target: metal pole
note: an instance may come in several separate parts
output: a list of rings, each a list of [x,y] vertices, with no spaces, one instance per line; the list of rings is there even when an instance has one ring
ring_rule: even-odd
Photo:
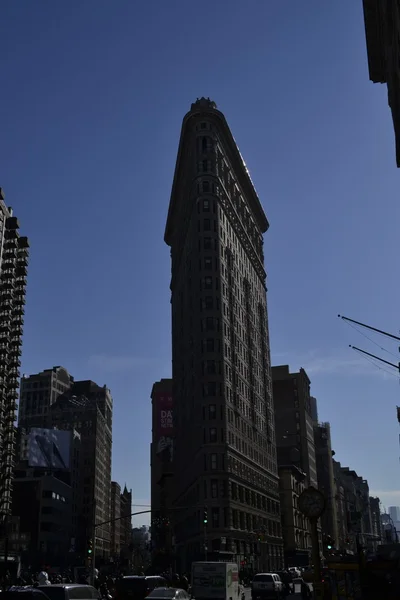
[[[318,525],[318,518],[310,518],[310,524],[312,547],[312,558],[314,566],[314,597],[318,598],[317,594],[319,590],[321,582],[321,564],[319,547],[318,530],[317,523]]]
[[[396,364],[393,363],[385,360],[377,356],[359,348],[352,345],[349,345],[349,347],[355,350],[371,357],[379,361],[395,368],[400,371],[400,363]]]
[[[386,336],[396,340],[400,341],[400,337],[390,333],[384,331],[355,320],[341,315],[338,315],[338,317],[346,321],[348,321],[356,324]]]
[[[208,559],[208,555],[207,538],[207,525],[205,522],[204,527],[204,549],[205,561],[206,563]]]

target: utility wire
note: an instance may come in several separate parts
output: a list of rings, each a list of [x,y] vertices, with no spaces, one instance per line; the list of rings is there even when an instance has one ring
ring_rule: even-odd
[[[399,358],[399,356],[392,352],[381,346],[374,340],[367,335],[361,330],[351,323],[347,321],[345,321],[347,324],[374,344],[381,350],[391,355],[397,359]]]

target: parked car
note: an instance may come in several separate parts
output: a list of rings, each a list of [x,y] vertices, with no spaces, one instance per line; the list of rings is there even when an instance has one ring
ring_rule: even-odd
[[[167,588],[168,586],[166,579],[160,576],[126,576],[116,582],[116,593],[115,600],[145,600],[150,593],[157,588]]]
[[[147,597],[146,600],[190,600],[190,595],[184,590],[180,588],[173,588],[162,587],[154,589]]]
[[[281,599],[283,596],[283,584],[278,574],[274,573],[259,573],[254,576],[252,583],[252,600],[260,600]]]
[[[92,586],[88,585],[72,584],[54,584],[50,585],[37,586],[35,589],[40,591],[46,595],[51,600],[98,600],[100,597],[98,590]]]

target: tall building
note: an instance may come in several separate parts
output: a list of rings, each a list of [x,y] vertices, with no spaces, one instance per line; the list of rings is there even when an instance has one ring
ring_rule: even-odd
[[[306,474],[293,464],[288,465],[279,465],[281,510],[282,526],[284,545],[285,567],[298,566],[308,566],[310,559],[312,548],[309,520],[298,509],[298,501],[299,497],[305,489],[307,481]]]
[[[398,2],[393,0],[363,0],[364,15],[369,73],[370,80],[376,83],[386,83],[388,92],[388,103],[391,110],[395,135],[396,157],[397,167],[400,167],[400,100],[399,89],[400,67],[398,57],[400,50],[400,10]]]
[[[183,122],[164,239],[171,248],[172,272],[171,278],[173,389],[175,432],[174,467],[179,474],[174,483],[174,528],[178,568],[187,571],[192,561],[223,553],[240,561],[246,557],[257,568],[275,571],[283,565],[283,559],[271,376],[263,244],[263,236],[269,225],[246,166],[224,116],[210,99],[202,98],[193,103]],[[259,531],[264,531],[265,543],[259,548]],[[205,532],[203,524],[205,507],[209,518]]]
[[[151,521],[153,560],[154,565],[161,569],[166,569],[173,565],[172,550],[172,531],[170,527],[174,479],[174,432],[172,386],[172,379],[163,379],[154,383],[151,394],[152,406],[152,438],[150,454],[151,460]]]
[[[388,510],[388,512],[390,516],[393,521],[400,521],[400,507],[394,506],[390,506]]]
[[[278,451],[278,464],[294,464],[306,473],[308,484],[318,488],[314,435],[314,425],[310,397],[310,381],[305,370],[301,368],[299,372],[290,373],[288,365],[272,366],[273,393],[275,412],[276,434],[276,443]]]
[[[27,429],[34,427],[46,427],[49,417],[50,407],[57,399],[62,394],[69,390],[74,381],[74,379],[63,366],[56,366],[38,373],[29,375],[23,375],[21,380],[18,422],[19,427]]]
[[[314,435],[317,471],[318,486],[320,491],[324,494],[326,503],[325,510],[321,517],[321,526],[323,535],[328,536],[333,540],[336,548],[339,548],[339,537],[336,496],[337,494],[334,475],[331,440],[330,424],[326,422],[320,423],[314,426]]]
[[[128,491],[126,484],[120,497],[120,512],[121,518],[120,523],[120,537],[121,553],[127,556],[131,550],[129,550],[132,540],[132,490]]]
[[[111,532],[110,549],[110,553],[113,558],[119,558],[121,546],[121,519],[120,521],[121,513],[121,487],[117,482],[113,481],[111,483],[111,522],[110,526]]]
[[[370,497],[370,504],[372,527],[372,532],[375,538],[377,545],[383,542],[383,532],[381,514],[380,503],[380,499],[376,497]]]
[[[64,567],[72,563],[77,564],[82,550],[79,546],[79,533],[78,512],[75,507],[80,494],[77,476],[79,469],[80,445],[81,441],[80,436],[76,431],[60,431],[52,429],[32,428],[27,436],[19,429],[19,459],[14,470],[12,509],[13,519],[18,519],[19,538],[26,541],[23,558],[25,563],[39,568],[44,564],[52,563]]]
[[[27,238],[19,235],[19,222],[13,214],[12,209],[6,206],[4,194],[0,187],[0,462],[1,466],[0,481],[0,529],[6,526],[8,517],[11,513],[11,502],[15,441],[15,430],[14,426],[18,393],[20,360],[24,319],[24,312],[29,245]]]
[[[318,413],[317,400],[315,397],[311,396],[310,397],[310,413],[314,424],[317,424],[318,422]]]
[[[81,517],[80,531],[87,541],[93,538],[98,559],[110,557],[111,529],[109,522],[111,518],[111,462],[112,440],[112,411],[113,405],[110,390],[105,386],[99,386],[91,380],[76,382],[51,405],[48,421],[49,426],[61,429],[75,429],[81,434],[81,458],[83,466],[80,471],[81,493],[80,501],[81,505],[80,513]]]

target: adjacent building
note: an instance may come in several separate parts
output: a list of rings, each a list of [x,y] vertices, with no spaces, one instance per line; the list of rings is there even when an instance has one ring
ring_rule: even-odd
[[[76,382],[52,404],[49,416],[49,424],[53,427],[59,429],[74,429],[78,431],[81,437],[82,468],[80,472],[81,507],[80,514],[80,531],[87,541],[94,540],[98,564],[102,558],[108,559],[111,549],[111,528],[109,522],[111,518],[111,462],[112,440],[112,411],[113,405],[110,390],[105,386],[99,386],[93,381],[87,380]]]
[[[339,539],[336,497],[337,493],[334,474],[332,452],[330,428],[330,424],[326,422],[314,425],[314,437],[316,458],[317,470],[317,477],[319,490],[324,494],[326,503],[325,510],[321,517],[321,528],[324,536],[328,539],[333,540],[335,548],[339,548]]]
[[[298,498],[307,486],[307,479],[306,474],[293,464],[279,466],[281,513],[282,526],[284,545],[285,567],[298,566],[308,566],[310,559],[312,547],[309,521],[298,508]]]
[[[388,101],[391,111],[395,135],[396,157],[397,166],[400,167],[400,96],[399,92],[400,66],[398,58],[400,50],[400,12],[398,2],[393,0],[363,0],[364,16],[368,59],[369,77],[375,83],[387,83]]]
[[[174,484],[174,514],[174,528],[178,570],[187,571],[192,561],[214,556],[258,561],[257,568],[276,572],[283,564],[275,432],[272,390],[263,244],[263,236],[269,225],[246,166],[224,116],[210,99],[202,98],[193,103],[183,122],[164,239],[171,248],[172,269],[171,280],[174,426],[175,432],[174,467],[179,474]],[[260,530],[266,531],[262,551],[258,542]],[[209,514],[205,536],[203,521],[204,510]]]
[[[314,424],[313,417],[316,411],[316,406],[312,409],[310,393],[310,381],[305,370],[301,368],[299,372],[291,373],[288,365],[272,366],[273,394],[275,413],[276,439],[279,464],[294,464],[302,471],[306,473],[308,485],[318,486],[316,458],[314,436]]]
[[[18,420],[18,426],[27,429],[34,427],[45,427],[49,420],[50,408],[61,394],[67,392],[74,383],[74,379],[63,366],[56,366],[35,374],[22,376],[20,387],[20,396]]]
[[[128,491],[126,484],[120,498],[120,514],[121,518],[120,523],[120,539],[121,555],[127,558],[129,557],[132,540],[132,490]]]
[[[174,478],[174,430],[172,384],[172,379],[162,379],[153,385],[151,394],[152,408],[152,439],[150,451],[151,475],[151,517],[153,564],[161,569],[170,567],[173,562],[173,556],[171,518]]]
[[[121,543],[121,489],[120,485],[116,482],[112,480],[111,485],[111,507],[110,542],[110,554],[113,559],[117,559],[120,557]]]
[[[380,503],[380,499],[376,497],[370,497],[370,507],[371,515],[372,533],[374,536],[375,542],[378,544],[382,543],[383,539],[383,531],[381,515]]]
[[[0,529],[7,527],[11,513],[13,472],[16,431],[14,427],[18,395],[20,360],[24,319],[24,312],[29,246],[27,237],[20,236],[18,219],[14,216],[11,208],[6,206],[4,192],[0,187],[0,462],[1,466],[0,485]]]
[[[342,467],[340,463],[333,460],[334,473],[337,492],[337,509],[339,549],[348,553],[357,553],[357,543],[362,545],[369,550],[376,550],[379,541],[375,538],[371,511],[368,482],[357,474],[356,472],[348,467]]]
[[[400,521],[400,507],[395,506],[391,506],[388,508],[388,512],[391,518],[394,522],[396,522]]]

